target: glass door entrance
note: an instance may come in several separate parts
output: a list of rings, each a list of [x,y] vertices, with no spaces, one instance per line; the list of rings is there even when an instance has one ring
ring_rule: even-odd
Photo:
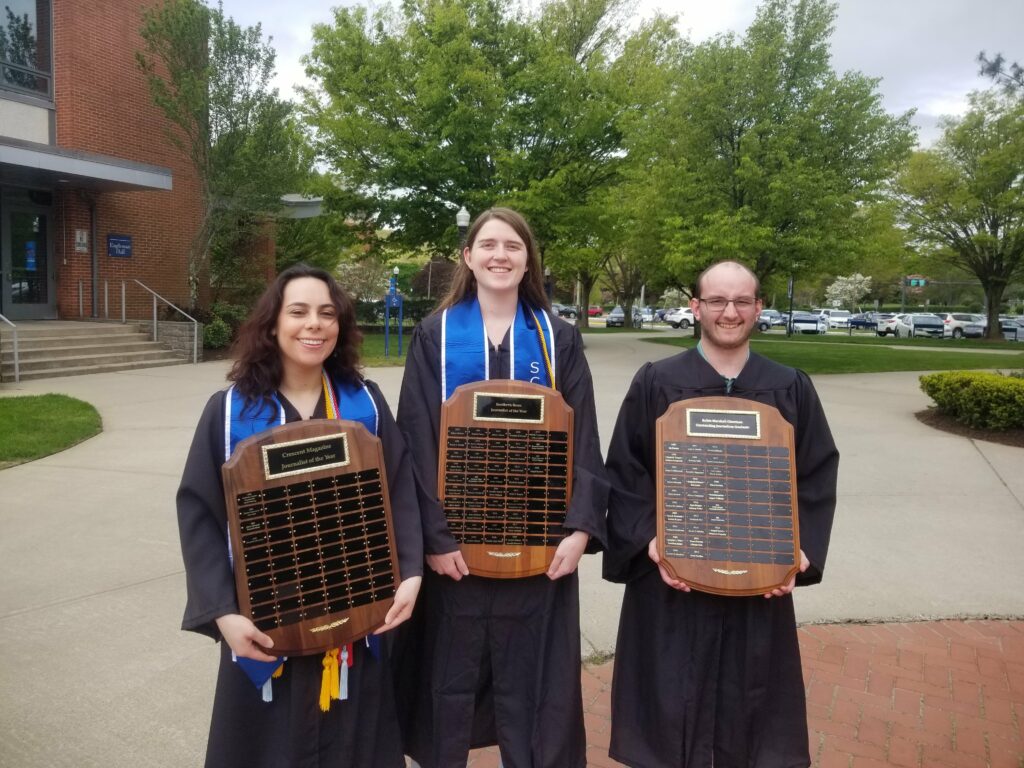
[[[49,211],[11,206],[4,209],[0,218],[0,313],[12,320],[56,318],[56,299],[54,287],[54,273],[51,256],[51,224]]]

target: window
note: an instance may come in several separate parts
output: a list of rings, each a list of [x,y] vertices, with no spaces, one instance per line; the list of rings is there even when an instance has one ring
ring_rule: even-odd
[[[34,94],[48,99],[52,98],[51,35],[51,17],[50,0],[0,0],[0,87]]]

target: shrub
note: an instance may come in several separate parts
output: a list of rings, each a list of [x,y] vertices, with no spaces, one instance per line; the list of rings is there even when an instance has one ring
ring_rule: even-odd
[[[233,304],[225,302],[215,302],[212,308],[212,312],[213,316],[220,318],[230,327],[233,336],[247,317],[251,308],[238,304]]]
[[[218,349],[226,347],[231,342],[232,332],[230,327],[224,320],[215,315],[212,320],[204,326],[203,337],[204,348],[211,349]]]
[[[1024,379],[1014,375],[1004,376],[999,374],[968,371],[949,371],[925,375],[920,378],[922,390],[934,400],[940,411],[971,427],[998,430],[1024,428]]]

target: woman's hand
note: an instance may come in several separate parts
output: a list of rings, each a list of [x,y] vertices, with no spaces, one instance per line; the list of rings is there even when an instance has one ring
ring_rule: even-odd
[[[391,630],[405,621],[411,616],[422,581],[422,576],[415,576],[401,581],[396,591],[393,604],[385,616],[384,625],[376,630],[374,634],[380,634]]]
[[[796,573],[794,574],[786,584],[769,592],[764,595],[765,598],[779,597],[790,594],[793,590],[795,586]],[[800,563],[799,572],[803,573],[809,568],[810,562],[801,548],[800,553]]]
[[[227,614],[216,619],[215,623],[224,639],[236,656],[266,662],[272,662],[278,659],[265,653],[263,648],[273,648],[273,642],[271,638],[256,628],[252,621],[246,617],[238,614]]]
[[[461,580],[462,577],[469,575],[469,570],[466,565],[460,550],[456,550],[453,552],[436,555],[430,554],[426,555],[426,561],[431,570],[440,575],[445,575],[457,581]]]
[[[683,581],[673,578],[661,562],[657,547],[657,536],[649,542],[648,553],[649,558],[657,565],[662,579],[664,583],[674,589],[686,592],[690,592],[691,588]]]
[[[554,580],[573,573],[576,569],[590,538],[586,532],[576,530],[559,543],[547,573],[549,579]]]

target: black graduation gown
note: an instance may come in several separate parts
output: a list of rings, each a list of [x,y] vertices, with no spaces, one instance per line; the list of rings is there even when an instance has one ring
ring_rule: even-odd
[[[646,768],[784,768],[810,765],[805,699],[792,597],[722,597],[699,592],[682,593],[665,585],[647,553],[649,541],[656,535],[655,423],[671,403],[695,397],[726,395],[725,380],[694,349],[645,366],[637,372],[622,406],[608,452],[607,466],[612,486],[608,517],[609,542],[603,561],[604,577],[626,585],[616,648],[612,693],[611,757],[631,766]],[[774,405],[795,428],[800,542],[811,564],[807,572],[798,576],[797,585],[817,583],[822,577],[835,507],[838,454],[819,400],[807,375],[752,353],[731,389],[731,395]]]
[[[403,645],[402,668],[397,681],[408,753],[425,768],[463,768],[469,748],[500,744],[505,768],[575,768],[585,766],[585,741],[580,680],[581,662],[577,573],[552,582],[544,575],[520,579],[493,579],[468,576],[457,582],[427,570],[414,618],[397,639]],[[423,519],[425,553],[455,552],[458,545],[448,530],[437,493],[440,411],[441,317],[435,313],[416,327],[410,343],[397,417],[413,454]],[[608,489],[598,438],[592,381],[578,330],[553,317],[556,355],[556,385],[574,411],[573,494],[566,520],[566,534],[578,529],[591,535],[590,552],[604,546],[606,534],[604,521]],[[491,378],[510,378],[509,336],[489,352]]]
[[[260,691],[231,659],[231,649],[223,642],[205,765],[218,768],[308,768],[399,768],[404,766],[386,641],[381,644],[381,659],[375,658],[362,641],[354,643],[354,664],[349,669],[349,699],[332,702],[329,713],[321,713],[319,706],[323,654],[288,658],[282,677],[272,680],[273,702],[264,702]],[[214,619],[238,611],[236,591],[229,562],[221,467],[224,462],[224,393],[217,393],[208,402],[196,431],[177,496],[179,528],[187,581],[187,601],[182,627],[221,640]],[[422,543],[416,495],[408,451],[384,398],[375,384],[366,382],[380,414],[379,435],[382,441],[398,549],[400,575],[405,578],[422,574]],[[283,399],[287,422],[301,420],[296,410]],[[326,417],[322,395],[313,417]]]

